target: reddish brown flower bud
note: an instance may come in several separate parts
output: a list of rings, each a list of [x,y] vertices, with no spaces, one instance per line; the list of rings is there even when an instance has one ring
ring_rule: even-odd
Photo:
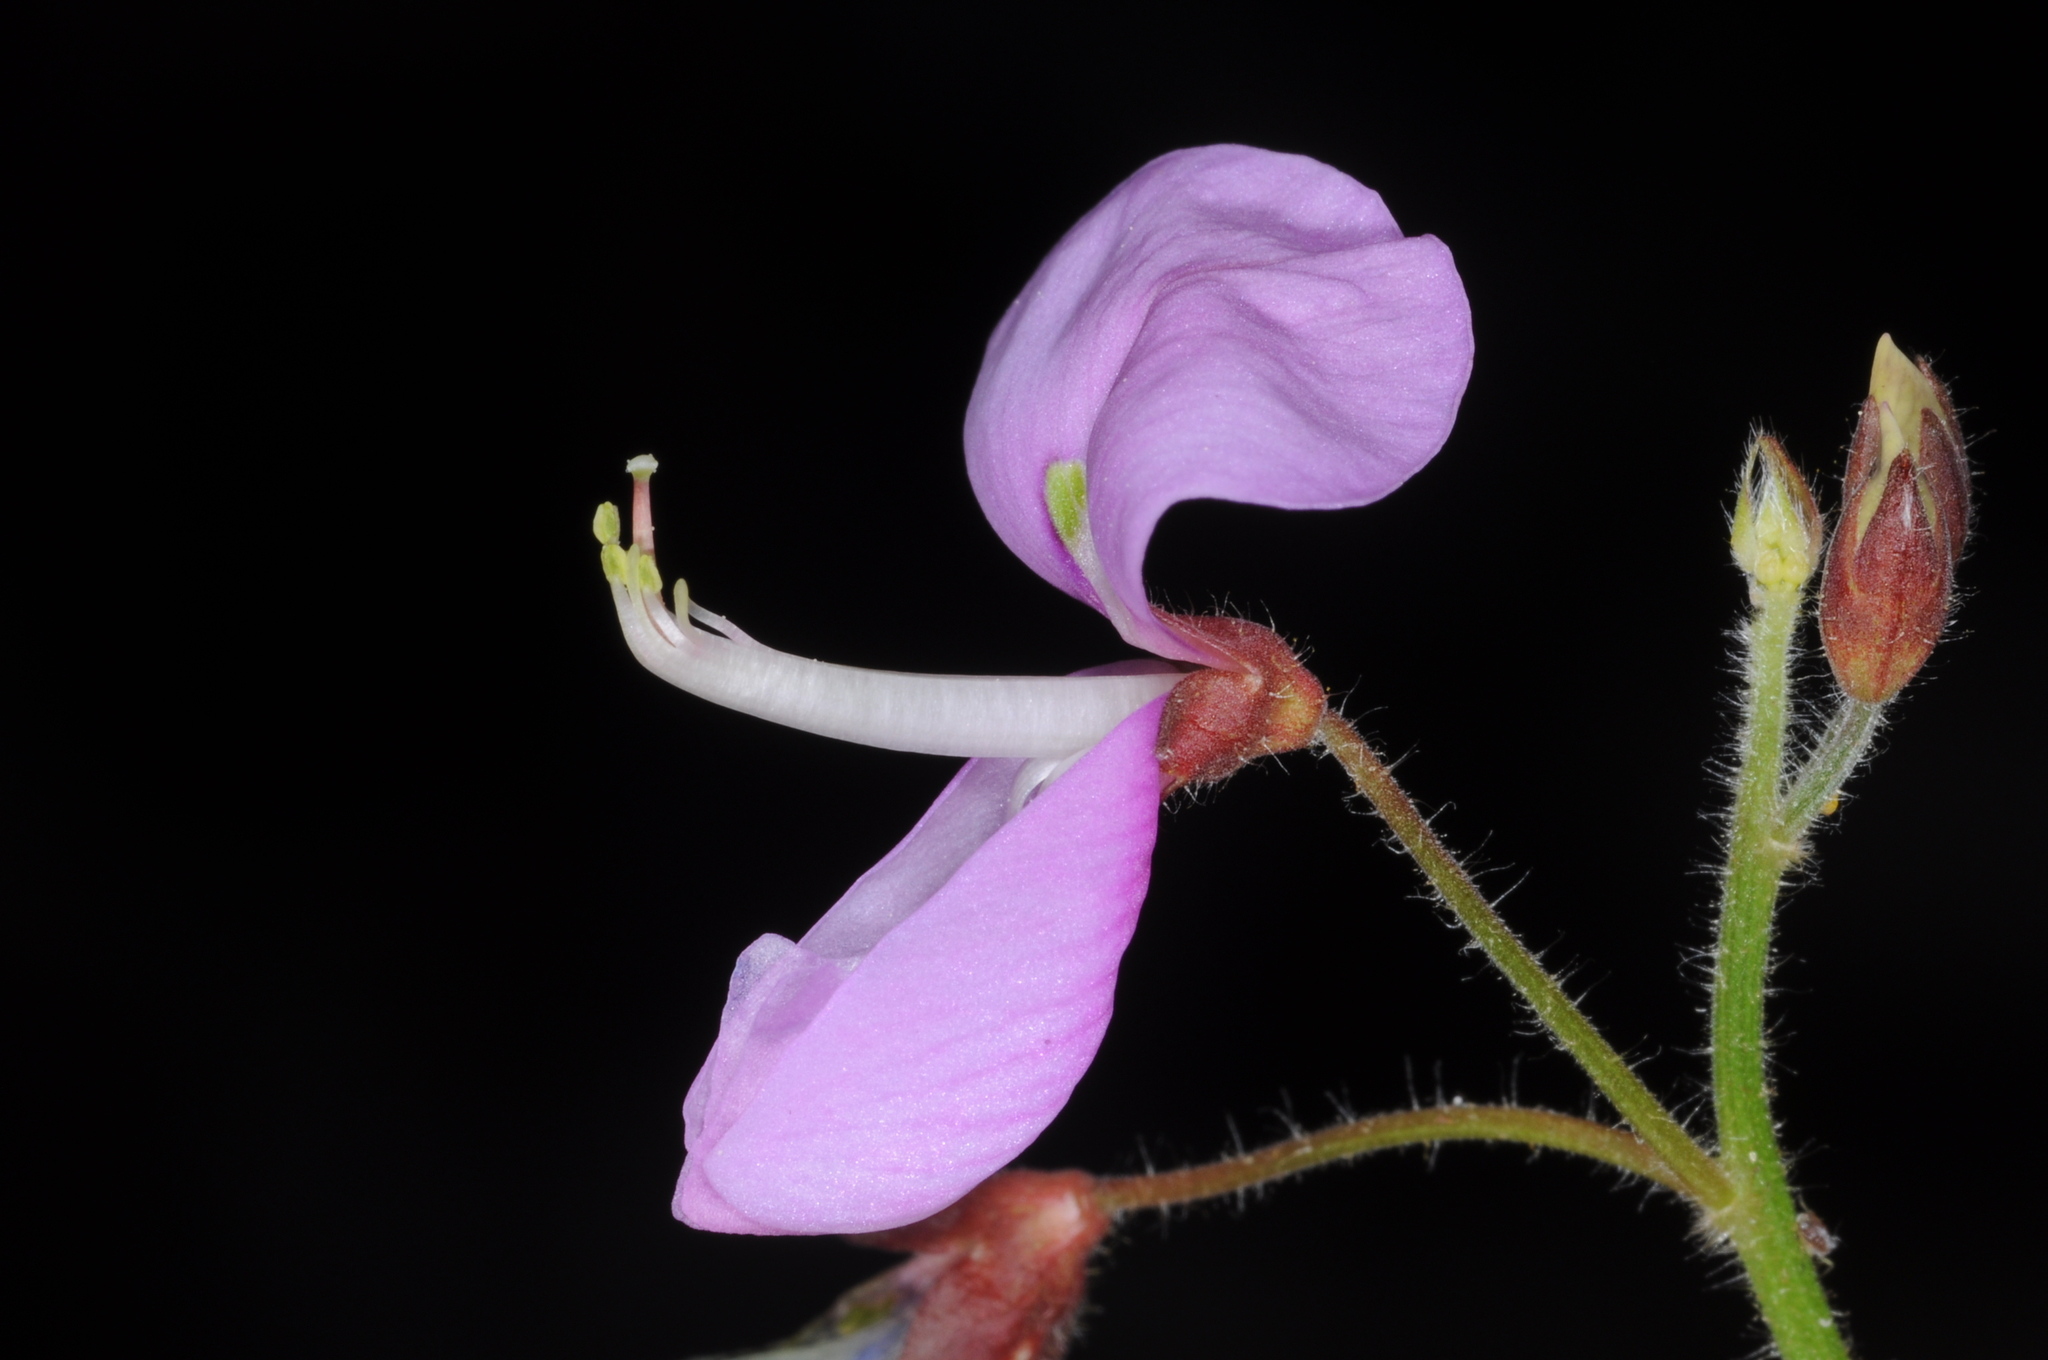
[[[1968,533],[1969,472],[1949,393],[1925,361],[1913,366],[1886,335],[1878,343],[1869,395],[1859,419],[1844,480],[1844,504],[1828,556],[1821,593],[1820,620],[1825,650],[1841,688],[1854,698],[1875,704],[1893,697],[1922,665],[1943,633],[1949,611],[1953,572]]]
[[[1171,691],[1161,723],[1158,752],[1168,794],[1189,784],[1221,780],[1257,757],[1301,749],[1312,741],[1326,705],[1323,689],[1274,631],[1235,617],[1161,615],[1162,622],[1237,663],[1236,669],[1205,669],[1188,675]]]
[[[895,1360],[1055,1360],[1064,1355],[1084,1296],[1087,1260],[1111,1224],[1095,1196],[1093,1179],[1083,1172],[1010,1171],[991,1178],[952,1207],[905,1227],[852,1238],[862,1244],[914,1253],[910,1260],[843,1295],[831,1313],[782,1348],[764,1355],[810,1358],[872,1356]]]

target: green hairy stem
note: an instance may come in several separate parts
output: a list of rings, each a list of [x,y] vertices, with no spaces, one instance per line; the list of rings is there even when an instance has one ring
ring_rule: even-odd
[[[1714,1214],[1734,1200],[1734,1187],[1710,1154],[1683,1129],[1496,912],[1454,855],[1447,849],[1371,747],[1345,719],[1329,711],[1318,728],[1319,743],[1336,758],[1446,904],[1558,1042],[1580,1064],[1617,1111],[1672,1172],[1683,1192]]]
[[[1316,1167],[1389,1148],[1455,1141],[1494,1141],[1561,1150],[1591,1158],[1689,1195],[1687,1184],[1642,1140],[1626,1130],[1544,1110],[1492,1105],[1444,1105],[1365,1117],[1297,1137],[1215,1163],[1163,1172],[1098,1179],[1096,1201],[1109,1213],[1172,1206],[1243,1191]]]
[[[1820,812],[1867,742],[1875,716],[1844,710],[1840,740],[1823,739],[1822,752],[1840,751],[1810,782],[1802,778],[1790,799],[1781,799],[1788,719],[1789,653],[1801,606],[1796,589],[1763,593],[1745,632],[1745,701],[1713,977],[1711,1025],[1714,1101],[1720,1145],[1718,1161],[1735,1188],[1734,1202],[1715,1216],[1746,1268],[1759,1308],[1785,1360],[1842,1360],[1848,1354],[1812,1259],[1802,1241],[1772,1114],[1765,1039],[1764,1003],[1770,964],[1772,921],[1783,873],[1800,854],[1795,826],[1804,827],[1790,805],[1808,806],[1805,821]]]
[[[1883,705],[1868,703],[1845,695],[1805,764],[1787,792],[1778,814],[1776,838],[1788,842],[1798,841],[1818,818],[1831,812],[1846,780],[1861,762],[1882,721]]]

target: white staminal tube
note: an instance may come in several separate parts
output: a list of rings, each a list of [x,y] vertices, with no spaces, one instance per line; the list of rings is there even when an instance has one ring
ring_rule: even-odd
[[[868,670],[800,658],[759,644],[720,618],[688,602],[685,583],[674,583],[680,618],[664,605],[651,555],[652,529],[647,483],[653,460],[635,459],[634,547],[618,548],[616,510],[600,510],[597,525],[618,616],[631,651],[646,668],[672,685],[722,706],[807,732],[891,750],[961,757],[1064,759],[1090,748],[1128,715],[1171,690],[1186,673],[1164,661],[1138,661],[1110,668],[1123,673],[1061,677],[947,676]],[[730,636],[691,625],[693,617]]]

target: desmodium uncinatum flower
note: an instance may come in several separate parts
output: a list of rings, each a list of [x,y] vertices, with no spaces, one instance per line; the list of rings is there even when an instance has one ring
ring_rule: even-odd
[[[999,536],[1037,573],[1107,616],[1127,642],[1154,656],[1071,677],[936,677],[853,670],[775,653],[695,603],[679,580],[668,609],[654,565],[649,459],[637,460],[630,543],[609,506],[595,524],[621,623],[636,656],[656,674],[704,698],[810,731],[872,745],[971,758],[923,820],[798,941],[764,935],[739,959],[714,1048],[685,1100],[686,1160],[674,1200],[677,1216],[704,1229],[759,1233],[866,1233],[934,1215],[1010,1162],[1055,1116],[1096,1051],[1110,1017],[1117,967],[1145,894],[1161,792],[1225,775],[1251,757],[1305,745],[1322,710],[1322,691],[1272,632],[1241,620],[1168,616],[1150,606],[1141,568],[1157,520],[1176,501],[1205,497],[1296,509],[1360,506],[1392,492],[1446,439],[1472,366],[1470,311],[1447,249],[1432,237],[1404,237],[1377,195],[1328,165],[1242,146],[1212,146],[1162,155],[1116,188],[1054,247],[995,329],[968,409],[964,439],[972,487]]]

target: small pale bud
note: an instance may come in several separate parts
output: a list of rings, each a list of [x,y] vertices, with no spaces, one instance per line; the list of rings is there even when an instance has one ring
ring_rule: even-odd
[[[1819,562],[1823,543],[1822,519],[1809,488],[1775,436],[1760,434],[1752,438],[1731,527],[1731,546],[1736,562],[1750,578],[1753,596],[1797,594]]]
[[[1954,569],[1968,535],[1969,470],[1949,394],[1926,362],[1911,364],[1886,334],[1878,343],[1868,395],[1853,438],[1844,484],[1844,510],[1829,550],[1821,593],[1821,633],[1830,664],[1843,691],[1871,704],[1891,699],[1920,668],[1941,636],[1949,613]]]

